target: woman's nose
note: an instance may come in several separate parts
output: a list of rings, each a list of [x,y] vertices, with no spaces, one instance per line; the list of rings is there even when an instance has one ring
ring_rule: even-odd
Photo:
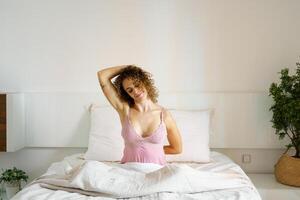
[[[135,96],[139,94],[140,92],[141,91],[137,88],[136,87],[133,91],[133,95],[135,95]]]
[[[133,90],[135,95],[136,94],[140,91],[139,90],[138,88],[134,88]]]

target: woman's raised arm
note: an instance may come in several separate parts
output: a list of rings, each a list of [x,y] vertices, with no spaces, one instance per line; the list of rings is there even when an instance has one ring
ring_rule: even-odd
[[[128,66],[129,65],[120,65],[122,66],[118,66],[106,68],[97,72],[99,82],[102,90],[104,94],[110,103],[118,112],[123,111],[125,102],[122,102],[122,101],[118,95],[116,87],[115,87],[111,81],[111,79],[118,75],[122,70],[124,68]]]

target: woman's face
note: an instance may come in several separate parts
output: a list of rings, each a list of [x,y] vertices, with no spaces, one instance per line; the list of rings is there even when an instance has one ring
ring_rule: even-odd
[[[123,80],[122,84],[124,89],[131,98],[134,99],[135,102],[139,102],[147,98],[147,91],[146,89],[141,82],[128,78],[127,78]]]

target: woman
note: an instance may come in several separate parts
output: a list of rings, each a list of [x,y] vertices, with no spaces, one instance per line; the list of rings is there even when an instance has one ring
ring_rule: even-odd
[[[136,162],[153,163],[162,165],[166,165],[165,154],[179,154],[182,150],[181,137],[178,129],[169,111],[168,111],[157,104],[157,100],[158,92],[154,86],[154,82],[151,78],[151,74],[133,65],[125,65],[121,66],[111,67],[98,71],[98,78],[103,92],[110,103],[118,113],[122,124],[122,136],[124,140],[125,146],[121,163],[132,162]],[[166,136],[170,145],[165,146],[163,144],[165,135]],[[114,82],[111,81],[115,76],[116,78]]]

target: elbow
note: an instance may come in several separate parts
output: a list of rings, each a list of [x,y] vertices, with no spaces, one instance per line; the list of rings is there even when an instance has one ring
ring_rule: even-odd
[[[178,150],[178,154],[182,153],[183,150],[182,143],[180,140],[177,150]]]
[[[181,154],[182,152],[182,148],[180,148],[182,147],[178,148],[176,152],[177,154]]]
[[[104,72],[103,74],[103,70],[101,70],[97,72],[97,75],[99,78],[103,76]]]
[[[105,72],[102,70],[101,70],[97,72],[98,79],[101,84],[103,84],[105,82],[106,78]]]
[[[174,154],[181,154],[182,152],[182,146],[180,146],[182,145],[178,146],[175,148],[174,149]]]

